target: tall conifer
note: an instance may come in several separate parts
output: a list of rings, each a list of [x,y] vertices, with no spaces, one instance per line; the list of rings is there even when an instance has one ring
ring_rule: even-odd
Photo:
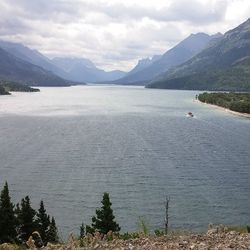
[[[37,221],[37,229],[42,239],[45,244],[48,242],[47,236],[50,224],[50,220],[49,215],[47,215],[44,205],[43,201],[41,201],[40,204],[40,208],[38,209],[37,218],[36,223]]]
[[[11,202],[11,199],[9,194],[8,183],[6,182],[0,196],[0,242],[3,243],[11,243],[15,241],[16,239],[17,234],[16,229],[16,220],[14,212],[14,206]]]
[[[26,196],[25,198],[21,200],[21,206],[19,209],[17,216],[18,216],[19,228],[19,238],[24,242],[26,242],[33,232],[37,230],[37,225],[35,219],[36,212],[31,206],[30,200],[29,196]]]
[[[96,216],[92,217],[92,225],[93,229],[97,230],[102,233],[105,234],[106,234],[110,231],[114,232],[118,232],[120,231],[120,227],[115,221],[115,216],[113,215],[113,211],[111,207],[112,203],[110,201],[109,195],[108,193],[104,193],[102,202],[102,206],[101,209],[97,209],[96,212]]]
[[[58,232],[54,217],[52,217],[52,219],[50,223],[49,229],[47,234],[47,238],[48,242],[57,243],[59,241]]]

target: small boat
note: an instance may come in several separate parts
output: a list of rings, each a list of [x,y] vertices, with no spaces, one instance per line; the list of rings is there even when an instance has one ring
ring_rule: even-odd
[[[193,113],[192,112],[188,112],[187,115],[189,117],[194,117]]]

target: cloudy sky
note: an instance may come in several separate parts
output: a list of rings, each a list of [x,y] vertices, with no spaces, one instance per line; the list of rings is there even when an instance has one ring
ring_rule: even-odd
[[[60,56],[69,56],[90,58],[98,66],[107,70],[115,69],[128,70],[134,66],[138,59],[163,53],[183,39],[191,33],[204,32],[210,34],[227,31],[250,17],[250,0],[244,0],[121,0],[0,0],[0,39],[22,43],[32,48],[37,49],[49,57]]]

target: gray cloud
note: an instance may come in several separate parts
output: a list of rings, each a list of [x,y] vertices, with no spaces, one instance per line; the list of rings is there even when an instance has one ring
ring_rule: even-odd
[[[180,20],[192,22],[214,22],[223,19],[227,6],[227,0],[220,0],[213,3],[209,2],[205,4],[198,0],[183,0],[173,1],[169,6],[158,9],[156,7],[146,7],[137,3],[130,5],[129,6],[121,2],[109,3],[109,1],[94,1],[90,2],[77,0],[73,1],[53,0],[38,0],[34,1],[26,0],[9,0],[8,2],[13,6],[18,6],[17,10],[20,15],[24,15],[29,18],[34,19],[48,19],[46,18],[57,19],[61,16],[62,18],[68,21],[72,20],[73,21],[80,17],[83,17],[87,12],[98,13],[103,13],[115,20],[133,19],[136,20],[147,17],[153,20],[160,21],[180,21]]]
[[[142,57],[149,56],[162,53],[190,34],[201,31],[211,33],[220,31],[224,32],[227,28],[237,24],[243,19],[247,12],[245,7],[244,13],[240,13],[230,21],[226,21],[228,7],[236,4],[250,6],[247,0],[215,0],[211,1],[205,0],[171,0],[167,2],[163,0],[146,1],[120,0],[73,0],[0,0],[0,39],[10,40],[23,43],[50,56],[80,56],[89,58],[99,65],[107,68],[111,67],[130,68]]]
[[[88,6],[97,11],[103,12],[115,19],[128,18],[139,19],[147,17],[153,20],[160,21],[180,21],[180,20],[192,22],[215,22],[219,20],[223,19],[226,9],[227,5],[227,1],[220,1],[213,5],[209,4],[203,4],[196,0],[189,1],[183,0],[175,1],[168,7],[165,7],[160,9],[145,7],[135,4],[129,7],[122,4],[106,5],[94,5]]]
[[[5,36],[11,35],[15,35],[15,34],[20,32],[24,33],[29,31],[28,27],[20,20],[12,19],[14,20],[0,20],[0,35]]]

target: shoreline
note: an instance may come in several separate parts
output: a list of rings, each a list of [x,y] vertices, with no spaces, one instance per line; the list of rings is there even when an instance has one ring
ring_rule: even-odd
[[[216,105],[202,102],[201,101],[197,99],[193,99],[193,101],[199,103],[215,108],[228,113],[239,116],[244,117],[250,119],[250,114],[237,112],[238,111],[233,111],[229,109]]]

